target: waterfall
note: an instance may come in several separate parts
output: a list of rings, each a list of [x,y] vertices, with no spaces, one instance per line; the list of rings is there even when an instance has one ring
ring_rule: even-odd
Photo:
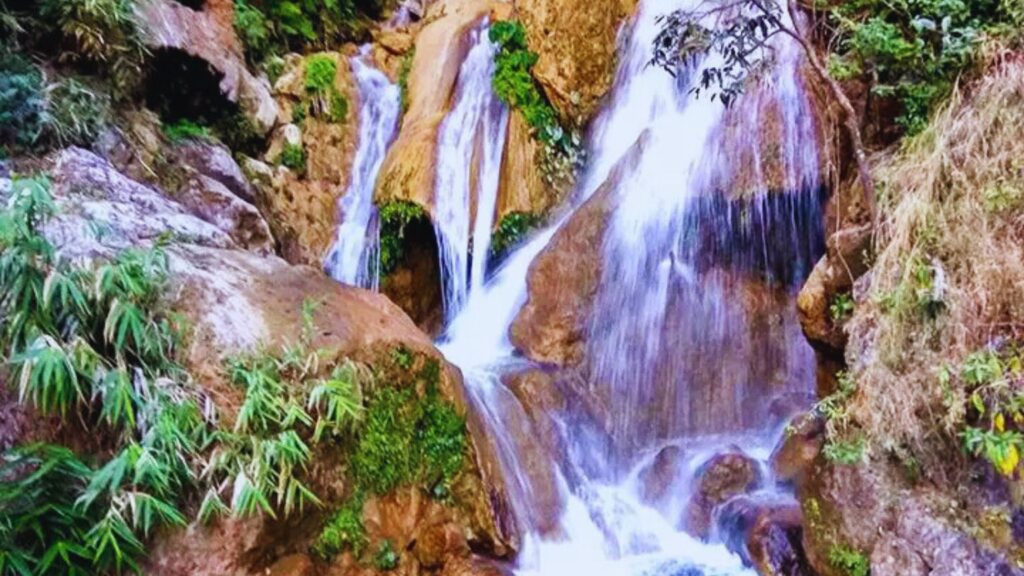
[[[330,276],[340,282],[377,290],[379,278],[379,229],[376,223],[376,210],[373,197],[377,176],[396,131],[401,108],[399,88],[390,82],[386,76],[367,62],[370,48],[368,44],[361,47],[357,56],[350,59],[352,70],[356,79],[360,105],[359,116],[359,137],[348,189],[339,201],[341,223],[338,228],[335,241],[325,259],[325,269]]]
[[[687,505],[690,480],[704,461],[724,446],[741,445],[749,456],[764,460],[777,439],[767,407],[774,397],[813,389],[813,356],[800,334],[793,312],[793,292],[822,250],[821,205],[815,123],[800,76],[801,54],[788,38],[777,37],[777,72],[731,108],[689,93],[690,84],[711,61],[695,63],[675,78],[647,65],[660,14],[697,5],[703,0],[642,0],[623,45],[613,90],[588,139],[590,166],[581,178],[571,209],[513,253],[486,285],[445,295],[458,303],[438,347],[462,369],[472,406],[485,422],[498,455],[523,539],[516,570],[520,574],[552,575],[569,573],[637,576],[651,574],[753,575],[720,541],[700,542],[681,531],[679,515]],[[501,377],[524,365],[506,336],[514,316],[526,300],[528,267],[580,205],[595,193],[638,141],[643,152],[612,181],[615,203],[603,243],[601,277],[588,325],[584,392],[609,404],[606,421],[575,404],[549,416],[563,449],[538,456],[540,432]],[[666,445],[682,447],[684,472],[673,481],[671,502],[655,509],[640,494],[638,475]],[[467,182],[438,177],[438,192],[451,193],[456,205],[439,229],[446,248],[466,246]],[[465,262],[445,253],[447,274],[465,278]],[[541,525],[550,509],[559,510],[555,526]],[[779,125],[767,139],[760,136],[761,125]],[[770,163],[762,149],[774,150]]]
[[[482,286],[494,220],[502,154],[508,120],[507,108],[496,97],[491,87],[496,47],[488,39],[488,25],[486,20],[471,32],[470,49],[460,68],[453,107],[441,124],[438,140],[435,188],[435,226],[441,265],[443,302],[446,318],[452,318],[464,306],[470,292]]]

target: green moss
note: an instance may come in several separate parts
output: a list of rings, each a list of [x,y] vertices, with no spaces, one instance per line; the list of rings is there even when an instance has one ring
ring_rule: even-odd
[[[358,557],[368,544],[365,527],[362,520],[363,498],[357,495],[331,516],[325,525],[314,547],[315,551],[323,558],[330,559],[344,550],[349,549]]]
[[[211,130],[207,127],[188,119],[182,119],[171,123],[162,125],[162,129],[165,136],[172,142],[180,142],[191,139],[202,139],[206,140],[214,138]]]
[[[331,57],[325,54],[318,54],[309,57],[306,62],[305,77],[305,89],[311,93],[317,93],[325,91],[333,87],[335,78],[337,74],[337,64]]]
[[[830,565],[840,571],[847,576],[867,576],[870,572],[870,564],[867,558],[863,553],[848,547],[836,545],[831,548],[828,553],[828,560]]]
[[[336,86],[335,81],[337,74],[337,64],[333,58],[325,54],[318,54],[309,57],[306,62],[305,77],[305,87],[308,99],[302,103],[303,115],[308,111],[309,115],[334,123],[344,122],[348,112],[348,101],[339,91]]]
[[[562,126],[555,110],[541,92],[531,72],[539,56],[528,49],[524,28],[521,23],[514,21],[501,21],[493,24],[489,32],[489,39],[500,47],[495,56],[495,70],[492,81],[496,95],[506,104],[523,115],[535,138],[545,145],[540,160],[542,172],[549,183],[564,186],[571,182],[583,161],[583,155],[578,137]]]
[[[491,244],[491,257],[496,260],[502,260],[509,251],[520,243],[529,231],[536,227],[541,220],[537,215],[521,212],[512,212],[503,217],[492,235]]]
[[[353,474],[357,485],[374,494],[383,494],[411,481],[414,469],[413,454],[416,419],[413,391],[385,387],[377,392],[368,405],[359,441],[351,461]]]
[[[400,558],[391,541],[385,538],[381,543],[374,557],[374,566],[378,571],[383,572],[391,571],[397,568]]]
[[[402,111],[405,112],[408,110],[410,103],[410,96],[408,83],[415,55],[415,48],[406,53],[401,60],[398,72],[398,84],[400,91],[400,98]]]
[[[305,175],[306,167],[307,160],[306,153],[302,145],[289,144],[285,144],[278,159],[278,163],[294,171],[300,175]]]
[[[379,207],[380,237],[380,271],[382,276],[388,275],[404,262],[405,257],[403,243],[407,227],[415,222],[426,221],[427,217],[423,208],[414,202],[403,200],[386,202]]]

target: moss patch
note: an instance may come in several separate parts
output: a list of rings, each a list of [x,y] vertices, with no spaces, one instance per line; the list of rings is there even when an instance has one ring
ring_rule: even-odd
[[[386,276],[399,267],[405,258],[404,247],[404,240],[407,227],[414,222],[428,220],[425,210],[417,203],[405,200],[398,200],[385,203],[379,206],[380,238],[380,270],[382,276]]]

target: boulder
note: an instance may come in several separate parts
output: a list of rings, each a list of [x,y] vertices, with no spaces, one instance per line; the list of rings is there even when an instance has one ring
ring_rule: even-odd
[[[168,198],[156,189],[133,180],[119,172],[107,161],[83,149],[72,147],[60,152],[56,157],[51,173],[53,184],[52,192],[61,209],[57,217],[47,225],[46,235],[68,255],[89,257],[108,256],[119,250],[148,245],[162,237],[185,239],[194,244],[222,248],[236,247],[235,243],[228,233],[190,213],[184,206]]]
[[[415,52],[408,78],[409,106],[404,115],[400,130],[383,163],[377,182],[375,196],[378,201],[407,200],[421,204],[432,216],[434,209],[434,186],[436,167],[436,149],[438,129],[450,106],[459,70],[468,50],[468,33],[490,10],[491,0],[441,0],[430,6],[425,24],[415,38]]]
[[[745,454],[737,450],[714,455],[697,470],[693,482],[694,489],[689,502],[684,523],[686,531],[698,538],[707,539],[711,533],[713,515],[716,507],[736,496],[748,493],[755,489],[762,479],[758,463]]]
[[[802,545],[803,522],[800,506],[794,501],[741,497],[732,500],[720,507],[716,514],[716,527],[726,546],[760,574],[767,576],[817,576],[815,572],[808,563]]]
[[[813,413],[806,413],[793,419],[787,427],[783,437],[773,451],[770,458],[771,467],[776,480],[783,483],[799,482],[810,469],[821,450],[824,444],[825,425],[823,420]]]
[[[255,200],[255,190],[227,148],[223,144],[202,140],[192,139],[181,143],[175,146],[174,150],[180,162],[190,167],[198,173],[218,182],[243,201],[252,204]]]
[[[537,362],[560,365],[576,365],[582,360],[587,317],[601,277],[603,257],[602,244],[608,220],[618,203],[617,184],[635,164],[643,151],[647,137],[642,135],[611,171],[605,182],[572,216],[558,231],[544,249],[531,264],[528,273],[528,298],[511,325],[510,338],[513,344],[529,358]]]
[[[202,59],[223,76],[220,85],[221,92],[230,100],[237,103],[259,130],[265,135],[274,126],[278,113],[277,106],[271,94],[269,83],[266,78],[253,76],[246,66],[241,44],[234,32],[234,2],[230,0],[206,0],[204,10],[196,11],[174,0],[144,0],[138,3],[137,9],[146,30],[145,41],[151,49],[176,49]]]
[[[192,213],[227,233],[238,246],[262,254],[271,254],[274,250],[274,241],[268,225],[256,207],[232,193],[226,186],[216,179],[200,174],[193,174],[176,193],[175,198]]]
[[[580,127],[589,119],[611,86],[617,59],[618,35],[621,24],[633,11],[635,3],[631,0],[566,1],[562,0],[517,0],[514,4],[514,15],[524,23],[529,48],[538,54],[538,60],[532,71],[547,97],[561,117]]]
[[[685,459],[685,452],[679,445],[668,445],[661,449],[647,467],[642,470],[638,477],[640,495],[644,502],[654,506],[663,501],[671,495],[671,490],[680,476]]]

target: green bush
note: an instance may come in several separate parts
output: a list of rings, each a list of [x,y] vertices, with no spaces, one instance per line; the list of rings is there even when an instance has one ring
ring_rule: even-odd
[[[323,528],[314,547],[317,553],[325,559],[330,559],[346,549],[351,549],[356,556],[360,555],[368,543],[365,529],[362,519],[363,497],[355,497],[331,516]]]
[[[491,243],[491,258],[497,261],[503,259],[509,251],[519,245],[529,231],[536,227],[540,223],[540,218],[532,214],[521,212],[512,212],[502,218],[492,236]]]
[[[17,55],[0,55],[0,150],[5,149],[17,151],[31,148],[38,142],[44,131],[46,102],[42,76],[39,70],[25,59]]]
[[[858,551],[850,548],[839,546],[834,546],[829,550],[828,557],[828,561],[832,566],[847,576],[868,576],[870,572],[870,563],[866,556]]]
[[[838,35],[837,50],[830,60],[830,71],[840,80],[858,77],[872,79],[874,95],[895,99],[903,106],[896,122],[909,134],[920,132],[926,125],[932,111],[939,102],[948,95],[955,81],[974,61],[977,47],[986,35],[1019,34],[1019,8],[1014,12],[1013,2],[949,0],[924,0],[913,2],[886,2],[882,0],[859,0],[837,4],[830,16]]]
[[[213,137],[211,130],[207,127],[188,119],[182,119],[168,124],[162,124],[162,130],[165,136],[172,142],[177,143],[182,141],[195,139],[200,140],[211,140]]]
[[[338,45],[354,32],[357,17],[355,3],[351,0],[235,0],[235,27],[246,49],[248,59],[253,63],[261,61],[266,57],[315,48],[328,48]]]
[[[333,123],[339,123],[344,121],[348,112],[348,103],[344,96],[339,92],[335,84],[335,80],[337,73],[337,65],[334,59],[325,54],[318,54],[309,57],[306,64],[305,75],[305,87],[308,99],[303,105],[313,117],[320,118]]]
[[[10,209],[0,215],[0,338],[12,371],[10,381],[18,386],[18,397],[46,415],[51,413],[92,431],[101,428],[114,432],[109,459],[94,472],[80,465],[64,449],[30,447],[5,453],[6,462],[34,463],[35,468],[15,466],[16,472],[0,472],[7,481],[0,490],[0,529],[13,534],[12,547],[0,547],[0,560],[17,566],[18,573],[99,573],[137,571],[136,561],[143,551],[142,539],[160,525],[184,525],[185,520],[174,504],[185,485],[190,482],[205,428],[194,394],[185,386],[183,372],[174,359],[181,337],[171,318],[159,309],[159,298],[166,281],[166,259],[161,249],[124,252],[112,260],[90,268],[61,258],[39,230],[56,211],[45,178],[14,179]],[[34,526],[49,527],[36,533]]]
[[[136,15],[135,0],[41,0],[39,11],[42,20],[53,26],[63,39],[65,49],[61,56],[63,60],[79,62],[94,66],[109,75],[118,91],[126,94],[142,76],[142,66],[148,54],[142,39],[142,26]]]
[[[246,51],[247,58],[252,65],[262,61],[266,58],[271,47],[272,39],[272,33],[271,24],[261,10],[252,6],[244,0],[234,0],[234,28]]]
[[[306,153],[302,145],[289,144],[285,144],[278,159],[278,163],[294,171],[301,176],[305,174],[307,158]]]
[[[106,93],[88,86],[72,77],[57,83],[49,89],[50,100],[48,118],[48,130],[59,145],[64,146],[72,144],[86,146],[92,143],[109,124],[112,116],[110,98]]]
[[[426,213],[420,205],[410,201],[401,200],[384,203],[379,207],[380,239],[379,248],[380,270],[381,276],[386,276],[399,267],[404,261],[405,257],[403,243],[407,227],[413,223],[427,221]]]

